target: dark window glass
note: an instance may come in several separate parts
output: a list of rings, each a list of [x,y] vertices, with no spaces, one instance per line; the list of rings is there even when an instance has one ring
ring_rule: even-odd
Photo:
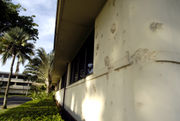
[[[16,76],[14,75],[12,75],[11,78],[16,78]]]
[[[71,75],[70,84],[75,82],[86,77],[88,75],[93,73],[93,61],[94,45],[94,30],[89,36],[86,41],[81,48],[76,56],[71,63]]]
[[[14,82],[10,82],[10,86],[16,84]]]
[[[80,55],[79,60],[80,60],[79,65],[79,76],[78,80],[83,79],[86,75],[86,71],[84,70],[86,70],[85,66],[86,62],[86,57],[85,59],[86,55],[86,51],[85,53],[86,49],[84,46],[83,46],[81,50],[80,49],[79,57]]]
[[[29,85],[26,83],[16,83],[16,85],[27,86]]]
[[[74,71],[74,80],[75,82],[79,80],[79,69],[80,61],[79,54],[76,59],[75,57],[74,68],[75,66]]]
[[[5,78],[9,78],[7,77],[10,75],[6,74],[2,76]]]
[[[74,60],[71,64],[71,76],[70,83],[73,83],[74,81],[74,72],[75,68],[74,70],[75,67]]]
[[[7,82],[1,81],[0,83],[0,87],[8,85],[7,84]]]
[[[19,75],[18,78],[19,79],[24,79],[24,76]]]
[[[91,40],[93,40],[92,36],[88,39],[90,40],[86,43],[88,44],[87,51],[87,60],[86,69],[86,73],[87,75],[92,74],[93,70],[93,60],[94,46],[94,41]]]
[[[67,74],[67,70],[62,77],[61,89],[65,87],[66,86]]]

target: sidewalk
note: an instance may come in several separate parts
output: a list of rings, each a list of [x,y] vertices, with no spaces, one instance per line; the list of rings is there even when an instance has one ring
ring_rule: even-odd
[[[9,98],[8,96],[7,103],[7,108],[9,108],[16,107],[28,101],[29,101],[33,100],[29,97],[21,96],[10,96]],[[0,109],[2,109],[3,101],[4,98],[2,96],[0,99]]]

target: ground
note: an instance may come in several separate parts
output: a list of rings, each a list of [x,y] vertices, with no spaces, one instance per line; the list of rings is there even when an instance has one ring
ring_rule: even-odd
[[[9,97],[8,98],[7,103],[8,107],[10,105],[17,105],[22,104],[28,101],[33,100],[29,97],[21,96],[11,96]],[[0,98],[0,108],[2,106],[3,102],[3,98],[4,97]]]
[[[9,108],[7,109],[16,107],[28,101],[33,100],[29,97],[26,97],[22,95],[9,95],[8,97],[7,106]],[[3,103],[3,99],[4,95],[1,95],[0,98],[0,113],[7,111],[5,110],[1,110],[2,108]]]

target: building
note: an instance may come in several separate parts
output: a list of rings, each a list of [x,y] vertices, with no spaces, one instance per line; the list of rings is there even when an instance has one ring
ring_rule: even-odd
[[[55,57],[53,69],[53,84],[60,88],[56,94],[56,98],[60,105],[64,107],[67,112],[79,121],[180,121],[180,74],[180,26],[180,1],[176,0],[90,0],[59,0],[57,12],[55,39],[54,45]]]
[[[30,87],[32,83],[31,81],[25,81],[24,79],[24,75],[22,74],[13,74],[11,80],[9,90],[9,92],[7,93],[12,94],[28,94],[28,92],[30,89]],[[4,93],[5,91],[8,80],[9,73],[4,72],[0,72],[0,93]]]

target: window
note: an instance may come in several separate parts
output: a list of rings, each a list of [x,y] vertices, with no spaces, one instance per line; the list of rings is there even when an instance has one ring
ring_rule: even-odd
[[[28,83],[18,83],[15,85],[27,86],[28,86]]]
[[[14,82],[10,82],[10,86],[12,85],[16,85],[15,84]]]
[[[11,75],[11,78],[16,78],[16,75]]]
[[[25,79],[24,76],[20,75],[19,74],[18,79]]]
[[[9,76],[9,74],[5,74],[1,76],[4,78],[8,78]]]
[[[71,84],[79,80],[84,78],[88,75],[89,75],[93,73],[93,61],[94,45],[94,30],[89,36],[86,41],[81,48],[76,56],[71,63],[71,75],[70,84]]]
[[[61,88],[61,89],[65,87],[66,86],[67,74],[67,70],[62,77]]]
[[[1,83],[0,81],[0,87],[5,86],[7,86],[7,82],[2,81]]]

